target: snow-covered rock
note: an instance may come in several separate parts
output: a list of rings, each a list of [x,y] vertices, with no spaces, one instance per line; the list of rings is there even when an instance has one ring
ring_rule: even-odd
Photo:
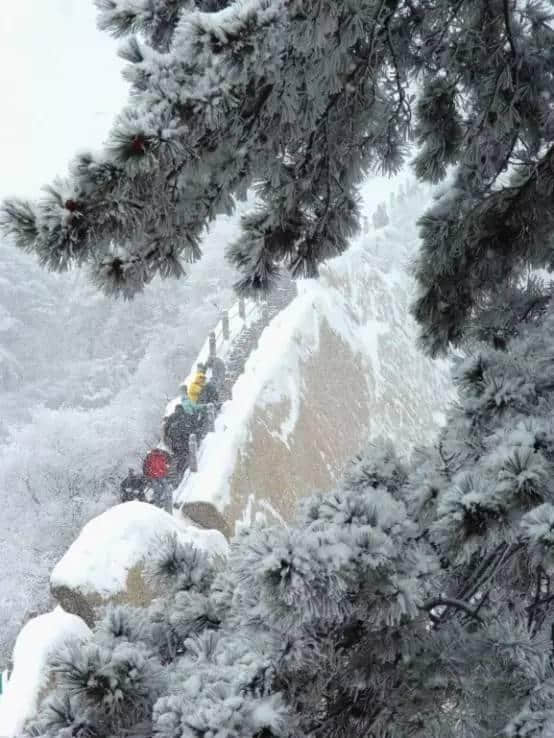
[[[359,236],[346,253],[322,266],[319,279],[298,282],[298,297],[269,323],[234,386],[231,400],[225,403],[216,421],[215,431],[202,441],[197,473],[187,473],[174,499],[183,504],[210,502],[218,508],[231,527],[260,515],[290,522],[300,497],[315,491],[329,491],[338,483],[347,462],[373,438],[383,436],[391,438],[400,453],[409,453],[415,445],[431,442],[443,418],[442,411],[452,393],[448,363],[428,360],[417,347],[417,328],[409,313],[415,287],[408,267],[418,248],[417,219],[429,203],[431,191],[414,187],[391,207],[390,225]]]
[[[84,641],[90,637],[91,631],[82,619],[66,612],[59,606],[52,612],[38,616],[28,621],[19,634],[13,650],[13,670],[4,693],[0,697],[0,737],[5,738],[15,738],[21,734],[25,721],[34,716],[40,703],[51,688],[52,676],[49,667],[49,660],[57,650],[73,641]]]
[[[159,547],[161,538],[175,535],[180,542],[192,544],[212,555],[226,555],[228,546],[224,535],[216,530],[206,530],[178,520],[164,511],[146,503],[132,501],[115,506],[86,524],[77,538],[53,570],[50,581],[52,593],[65,609],[80,616],[91,626],[95,621],[98,607],[109,603],[126,603],[136,606],[146,606],[160,593],[145,575],[145,565]]]
[[[214,529],[220,531],[228,540],[232,535],[232,531],[226,519],[212,503],[200,501],[199,502],[185,503],[180,507],[180,513],[183,518],[192,522],[203,529]]]

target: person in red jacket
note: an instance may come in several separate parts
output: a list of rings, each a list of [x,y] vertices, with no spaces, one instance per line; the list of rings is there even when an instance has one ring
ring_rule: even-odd
[[[143,467],[143,473],[146,480],[146,500],[164,509],[171,514],[173,510],[172,492],[167,478],[169,473],[171,458],[167,452],[159,448],[155,448],[148,453],[144,460]]]

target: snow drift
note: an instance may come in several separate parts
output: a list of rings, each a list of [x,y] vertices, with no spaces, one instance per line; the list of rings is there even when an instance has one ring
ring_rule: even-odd
[[[15,643],[13,654],[13,671],[5,691],[0,698],[0,737],[5,738],[16,738],[22,731],[25,721],[35,714],[38,704],[48,687],[51,677],[48,665],[49,658],[63,646],[75,641],[88,640],[91,632],[83,620],[76,616],[65,612],[61,607],[56,607],[54,611],[31,619],[22,629]]]

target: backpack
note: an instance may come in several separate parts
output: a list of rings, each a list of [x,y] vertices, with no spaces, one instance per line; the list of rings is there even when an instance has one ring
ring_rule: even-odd
[[[148,453],[144,460],[143,469],[144,476],[153,479],[163,479],[169,474],[170,458],[169,454],[161,449],[154,449]]]

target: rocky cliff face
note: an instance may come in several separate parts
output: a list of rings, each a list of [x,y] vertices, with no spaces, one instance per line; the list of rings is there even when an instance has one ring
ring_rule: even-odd
[[[326,264],[319,279],[299,283],[299,297],[268,325],[233,390],[233,396],[217,419],[216,431],[204,441],[198,472],[185,479],[178,493],[180,502],[203,500],[215,504],[232,527],[237,521],[248,522],[261,513],[291,520],[298,498],[315,490],[332,490],[347,463],[371,438],[386,436],[392,439],[400,452],[408,453],[413,446],[431,441],[442,418],[442,411],[449,397],[450,386],[447,363],[427,360],[416,347],[417,330],[408,312],[414,287],[409,271],[410,260],[417,250],[416,219],[430,197],[419,191],[407,195],[391,209],[391,226],[361,236],[345,255]]]

